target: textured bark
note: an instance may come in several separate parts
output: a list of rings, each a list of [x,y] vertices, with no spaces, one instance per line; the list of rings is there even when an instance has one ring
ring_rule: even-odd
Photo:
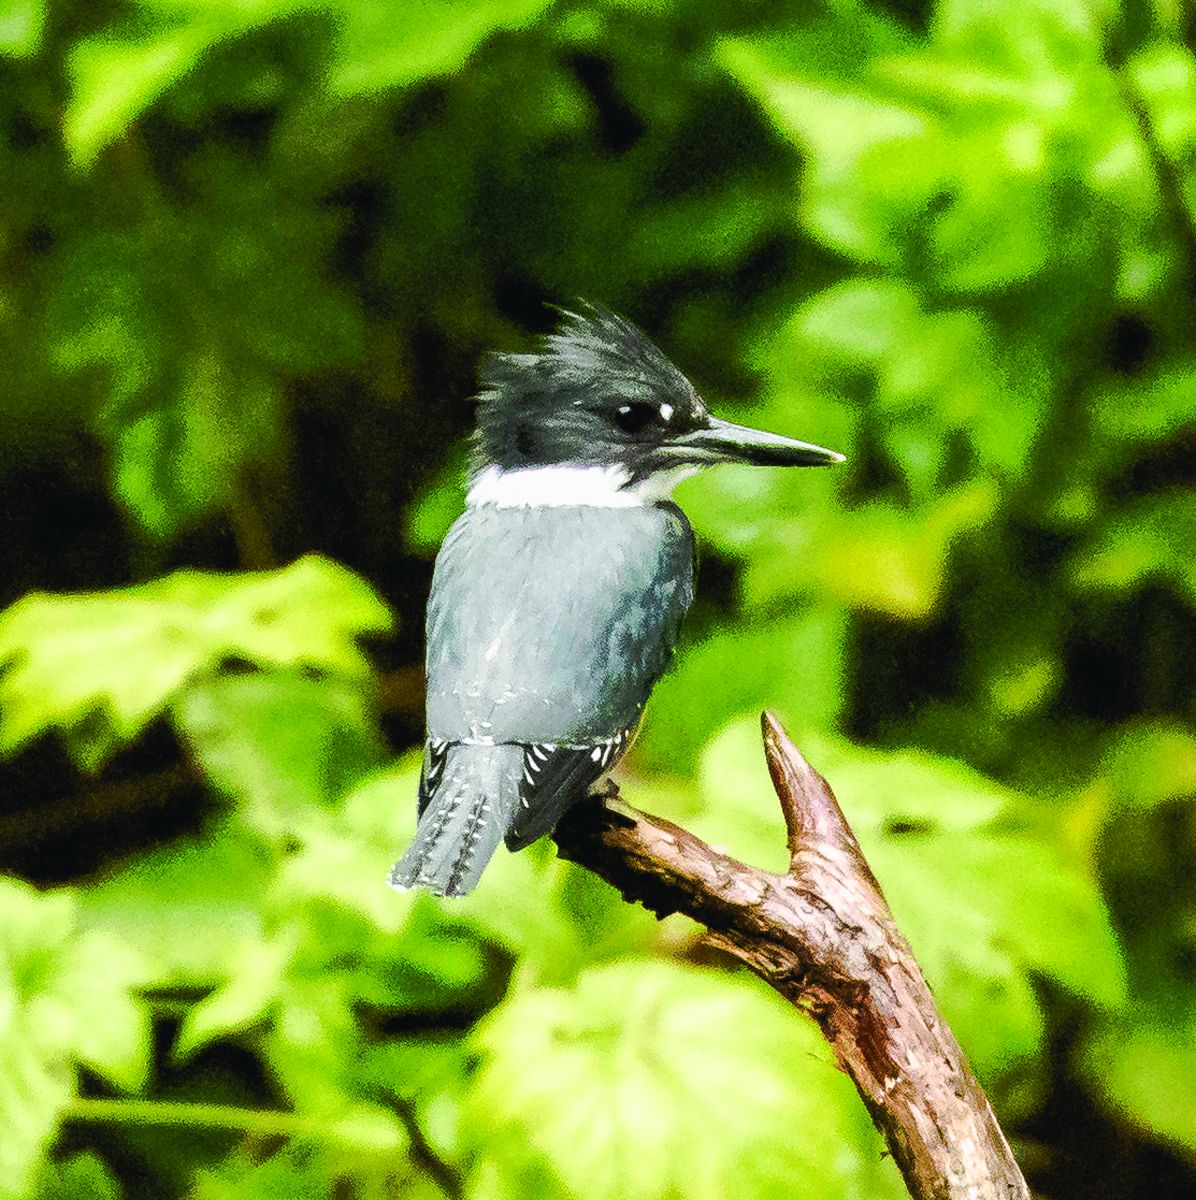
[[[554,834],[561,855],[585,866],[660,916],[680,911],[706,926],[714,943],[738,958],[794,1004],[811,1013],[861,1095],[916,1200],[1028,1200],[1030,1194],[986,1098],[945,1021],[828,784],[808,764],[772,715],[763,715],[765,754],[786,822],[791,863],[785,876],[758,870],[719,853],[680,827],[628,807],[613,793],[604,804],[578,805]]]

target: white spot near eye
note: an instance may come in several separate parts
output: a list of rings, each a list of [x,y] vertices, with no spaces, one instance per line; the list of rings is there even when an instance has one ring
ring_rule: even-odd
[[[673,406],[667,403],[661,403],[659,410],[661,420],[667,423],[673,417],[675,410]]]

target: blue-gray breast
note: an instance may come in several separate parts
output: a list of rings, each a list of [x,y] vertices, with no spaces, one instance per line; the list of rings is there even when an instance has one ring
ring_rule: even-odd
[[[471,891],[501,840],[516,850],[544,835],[611,770],[628,746],[653,686],[668,666],[693,589],[694,553],[690,524],[667,496],[677,480],[707,465],[730,461],[772,465],[822,465],[842,458],[817,446],[722,421],[711,415],[687,379],[632,324],[598,307],[565,317],[537,354],[492,355],[483,370],[475,464],[465,512],[453,525],[437,557],[427,618],[427,730],[416,839],[390,875],[395,887],[421,886],[446,896]]]

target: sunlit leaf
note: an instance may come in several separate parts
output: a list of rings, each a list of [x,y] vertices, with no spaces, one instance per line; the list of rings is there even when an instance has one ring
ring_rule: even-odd
[[[357,637],[389,630],[392,618],[365,582],[328,560],[309,556],[280,571],[235,575],[182,571],[162,580],[107,593],[60,596],[33,593],[0,615],[0,663],[7,668],[0,680],[0,748],[10,752],[35,735],[54,726],[64,730],[81,765],[94,769],[120,744],[133,738],[195,679],[232,658],[264,667],[306,667],[360,679],[369,671]]]
[[[74,899],[69,893],[39,893],[20,881],[0,877],[0,1122],[5,1132],[0,1141],[0,1195],[17,1200],[27,1195],[36,1167],[53,1134],[61,1111],[75,1090],[75,1064],[83,1062],[111,1082],[127,1089],[141,1086],[148,1068],[150,1028],[148,1012],[132,991],[144,976],[138,956],[117,940],[95,931],[77,932]]]
[[[848,1081],[835,1071],[813,1026],[755,981],[651,960],[630,959],[586,972],[571,990],[534,989],[515,992],[477,1031],[482,1068],[470,1104],[470,1120],[488,1138],[489,1158],[516,1177],[534,1163],[572,1194],[621,1200],[675,1193],[703,1200],[737,1192],[765,1195],[800,1178],[812,1193],[826,1198],[901,1196],[893,1164],[881,1162],[877,1138]]]
[[[384,758],[380,734],[366,694],[341,680],[316,679],[296,672],[271,671],[262,673],[219,676],[191,686],[174,707],[173,719],[210,783],[239,801],[244,815],[257,828],[274,838],[296,828],[310,811],[326,808]]]
[[[64,375],[87,378],[94,388],[90,423],[108,448],[113,489],[130,517],[158,538],[169,539],[214,513],[246,510],[246,474],[275,470],[287,447],[282,380],[354,360],[362,345],[359,313],[345,293],[325,277],[318,261],[337,232],[332,213],[304,203],[263,173],[247,180],[218,155],[193,164],[195,201],[184,207],[160,206],[151,230],[82,222],[58,246],[44,321],[51,363]],[[273,215],[264,226],[259,215],[264,209]]]
[[[733,718],[774,705],[797,724],[821,727],[834,724],[844,705],[845,631],[842,613],[827,607],[809,609],[779,620],[735,624],[712,631],[706,638],[685,647],[672,671],[656,687],[635,752],[636,760],[676,774],[692,769],[706,740]]]
[[[62,1162],[47,1161],[43,1166],[33,1200],[120,1200],[122,1193],[116,1178],[99,1157],[89,1152],[76,1154]]]
[[[46,0],[0,0],[0,55],[23,57],[36,53],[42,42],[46,15]]]
[[[1196,496],[1189,492],[1177,491],[1146,497],[1124,507],[1106,523],[1095,539],[1073,559],[1071,576],[1081,590],[1135,591],[1151,583],[1167,583],[1191,604],[1196,604],[1196,563],[1190,549],[1196,542]]]
[[[209,987],[225,978],[242,947],[257,946],[263,937],[261,904],[268,877],[268,859],[261,847],[252,843],[237,824],[227,821],[209,827],[201,839],[182,839],[136,857],[106,878],[79,892],[80,920],[87,927],[112,932],[138,947],[147,965],[148,980],[160,988]]]
[[[811,168],[802,195],[802,217],[809,230],[827,245],[862,262],[896,266],[903,254],[901,231],[934,194],[938,183],[934,172],[924,172],[921,181],[907,179],[883,195],[854,188],[851,183],[863,160],[875,147],[933,136],[933,118],[916,108],[847,83],[823,69],[817,53],[806,58],[807,42],[800,38],[792,41],[730,41],[720,47],[720,59],[739,81],[758,98],[780,131],[811,156]],[[931,159],[905,154],[905,161],[915,167]],[[895,44],[887,35],[877,41]]]
[[[1083,1073],[1091,1089],[1114,1119],[1146,1134],[1149,1138],[1173,1145],[1190,1155],[1196,1151],[1196,1007],[1189,1005],[1176,1011],[1146,1010],[1124,1021],[1107,1023],[1085,1042],[1081,1060]]]
[[[463,6],[448,0],[430,0],[413,6],[397,0],[355,0],[335,6],[341,9],[341,26],[328,81],[334,94],[346,96],[403,86],[425,77],[460,68],[479,43],[497,29],[529,27],[548,5],[546,0],[484,0]]]
[[[162,31],[144,41],[123,41],[104,36],[86,40],[77,45],[69,66],[73,95],[65,120],[65,136],[71,155],[81,165],[88,165],[103,148],[124,133],[133,120],[167,88],[191,68],[212,39],[212,33],[199,26],[186,26]]]
[[[176,1058],[185,1059],[212,1040],[232,1034],[242,1033],[266,1017],[282,990],[283,978],[295,952],[294,937],[284,934],[271,939],[240,944],[234,956],[226,962],[227,981],[189,1010],[180,1028],[173,1050]]]

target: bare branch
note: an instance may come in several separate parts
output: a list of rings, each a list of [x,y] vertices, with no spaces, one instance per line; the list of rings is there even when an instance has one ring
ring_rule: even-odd
[[[787,825],[791,865],[786,876],[763,872],[717,852],[682,828],[624,805],[614,793],[605,803],[576,806],[554,834],[561,855],[587,867],[660,916],[681,911],[706,926],[714,940],[816,1020],[884,1136],[915,1200],[1030,1200],[1028,1190],[988,1102],[944,1019],[828,784],[808,764],[772,715],[763,715],[765,754]]]

